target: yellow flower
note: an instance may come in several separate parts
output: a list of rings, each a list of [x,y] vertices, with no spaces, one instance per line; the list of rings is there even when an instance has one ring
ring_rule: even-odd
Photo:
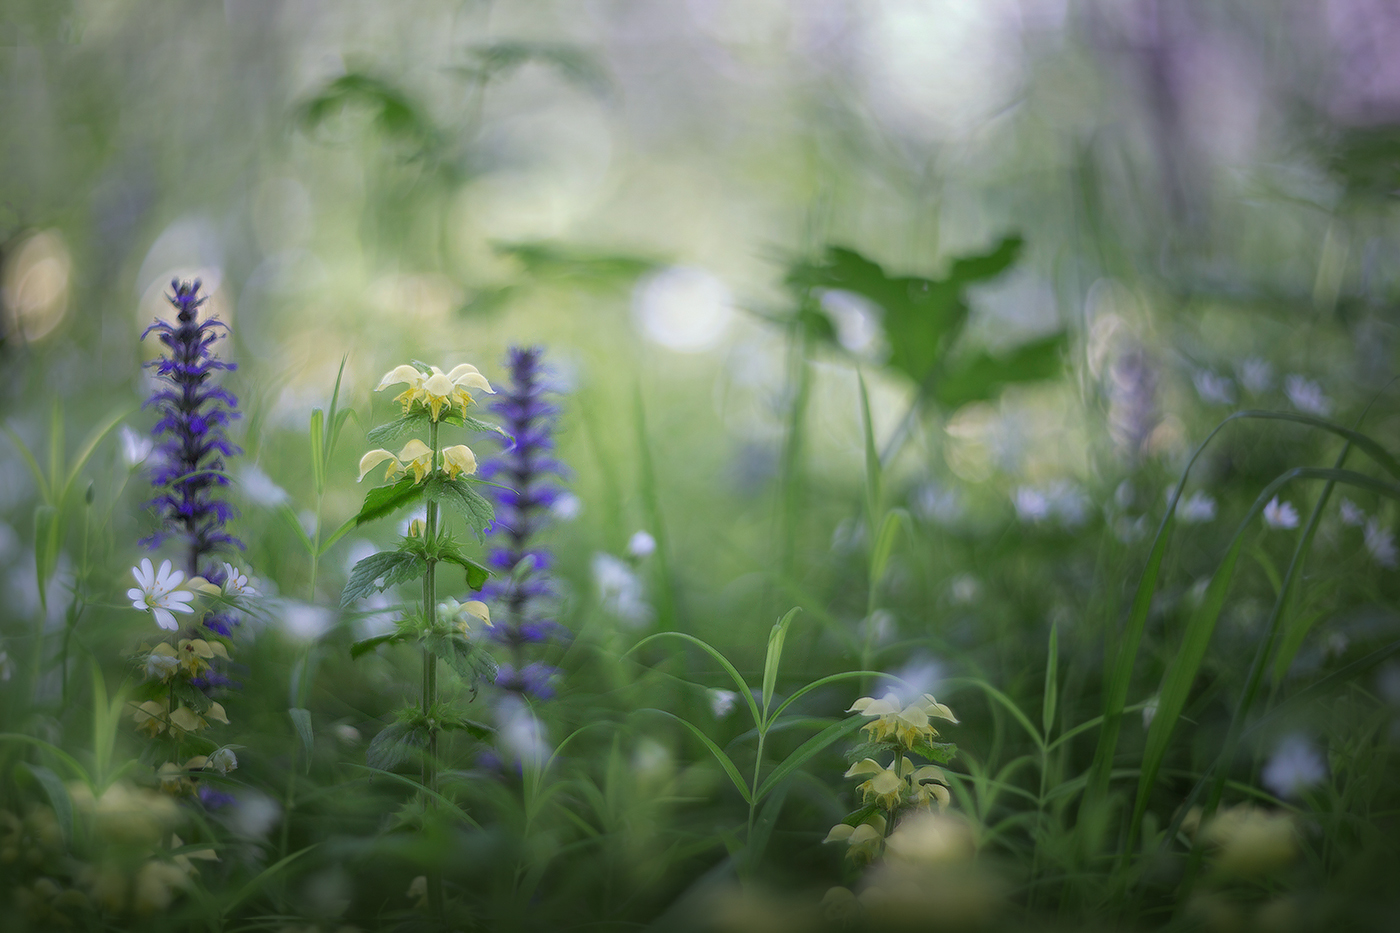
[[[854,826],[843,823],[833,826],[822,843],[843,842],[847,844],[846,856],[857,862],[869,861],[878,856],[882,848],[887,824],[883,816],[875,815],[870,821]]]
[[[867,758],[852,766],[845,774],[847,778],[863,775],[873,775],[870,779],[857,786],[857,791],[863,795],[865,804],[875,803],[883,809],[894,810],[905,795],[908,785],[900,771],[898,762],[893,762],[889,768],[885,768],[873,759]]]
[[[153,737],[166,730],[169,723],[169,709],[167,700],[150,700],[137,704],[131,704],[133,717],[136,727],[147,735]]]
[[[401,473],[413,472],[416,483],[421,482],[432,468],[432,449],[418,439],[411,439],[397,455],[385,449],[371,450],[362,457],[359,467],[359,481],[363,480],[370,470],[387,461],[390,462],[385,474],[385,480],[392,480]]]
[[[946,777],[940,768],[930,765],[925,765],[913,770],[907,758],[903,760],[902,768],[907,765],[911,770],[908,776],[912,787],[910,801],[917,806],[931,808],[933,801],[936,800],[940,811],[947,809],[951,800]]]
[[[449,479],[454,479],[459,474],[471,475],[475,473],[477,468],[477,463],[473,453],[466,445],[456,445],[442,449],[443,465]]]
[[[492,626],[488,605],[478,600],[470,600],[465,603],[459,603],[454,599],[450,598],[437,605],[439,620],[453,625],[465,635],[469,632],[474,621],[479,621],[488,627]]]
[[[445,374],[437,366],[431,366],[428,374],[406,364],[399,366],[384,376],[375,391],[380,391],[392,385],[405,384],[409,387],[394,399],[402,404],[404,414],[408,413],[416,402],[429,410],[432,420],[437,422],[444,407],[450,413],[454,406],[459,406],[465,416],[466,409],[474,401],[466,389],[475,388],[490,394],[495,394],[489,383],[476,367],[469,364],[462,364]]]
[[[930,741],[940,734],[929,722],[931,716],[957,724],[958,720],[947,706],[937,702],[933,696],[927,693],[906,706],[902,706],[897,695],[892,692],[878,700],[868,697],[859,698],[849,710],[874,719],[864,727],[875,742],[896,741],[907,748],[921,741]]]

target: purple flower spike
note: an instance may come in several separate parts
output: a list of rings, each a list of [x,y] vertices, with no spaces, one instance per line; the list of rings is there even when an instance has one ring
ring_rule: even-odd
[[[491,531],[498,544],[488,558],[497,574],[482,597],[493,601],[495,626],[491,636],[511,650],[511,663],[501,665],[495,684],[505,690],[546,700],[554,694],[551,682],[558,669],[538,662],[527,663],[525,653],[532,644],[569,638],[568,630],[547,618],[553,591],[547,572],[553,561],[550,552],[531,539],[549,522],[550,508],[562,492],[559,482],[568,472],[553,456],[555,421],[559,408],[547,398],[554,393],[543,365],[541,348],[512,348],[508,353],[509,384],[490,408],[502,417],[503,427],[516,440],[498,456],[482,464],[480,475],[510,488],[488,487],[497,504],[496,518]]]
[[[245,546],[224,529],[236,511],[221,496],[221,489],[229,484],[223,458],[241,452],[228,439],[224,428],[239,416],[236,397],[215,383],[219,372],[236,370],[236,365],[213,357],[212,346],[227,335],[227,325],[214,319],[199,320],[199,309],[206,299],[199,294],[201,282],[172,281],[173,295],[166,296],[177,311],[175,323],[157,319],[141,336],[155,334],[166,349],[160,359],[144,364],[154,371],[155,389],[143,407],[154,408],[159,418],[151,431],[155,439],[149,476],[157,494],[147,503],[157,512],[162,526],[140,542],[151,550],[168,540],[179,540],[185,549],[184,571],[190,576],[202,576],[217,584],[223,580],[220,564],[211,558],[221,552]],[[239,619],[232,613],[208,614],[202,623],[212,631],[227,637]]]

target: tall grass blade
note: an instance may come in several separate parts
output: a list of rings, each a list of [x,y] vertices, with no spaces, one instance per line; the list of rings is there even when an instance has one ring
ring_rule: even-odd
[[[695,644],[715,659],[728,674],[738,687],[741,696],[746,700],[756,726],[763,724],[763,717],[751,690],[746,681],[722,653],[697,637],[682,632],[659,632],[641,640],[621,656],[625,658],[649,642],[665,637],[679,638]]]
[[[765,664],[762,687],[762,706],[764,721],[761,725],[768,722],[768,712],[774,692],[786,634],[789,626],[797,614],[801,611],[800,607],[793,607],[779,620],[774,625],[770,632],[765,659]]]
[[[723,750],[697,727],[688,721],[668,711],[650,707],[648,711],[664,715],[676,721],[684,726],[703,743],[725,772],[746,803],[752,803],[756,798],[752,796],[735,764]]]

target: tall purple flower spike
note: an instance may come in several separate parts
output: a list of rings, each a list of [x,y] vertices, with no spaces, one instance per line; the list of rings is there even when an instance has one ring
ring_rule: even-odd
[[[516,348],[508,352],[509,383],[490,409],[501,416],[504,429],[515,438],[514,444],[480,466],[479,475],[503,485],[488,487],[496,503],[496,517],[491,530],[498,544],[487,560],[498,573],[485,587],[481,597],[493,606],[492,637],[510,649],[511,659],[500,666],[495,685],[506,690],[543,699],[553,695],[551,681],[559,670],[540,662],[526,661],[528,646],[554,639],[568,639],[569,631],[547,616],[555,594],[548,571],[553,559],[549,551],[532,540],[550,521],[550,509],[563,492],[557,480],[567,475],[567,469],[553,456],[555,419],[559,408],[545,398],[554,393],[541,362],[543,351],[540,347]]]
[[[228,485],[223,458],[240,452],[228,439],[224,428],[239,415],[236,398],[216,383],[217,370],[235,370],[237,365],[217,359],[211,352],[212,344],[226,336],[227,326],[218,320],[198,320],[198,310],[207,298],[199,296],[201,283],[174,280],[168,299],[177,310],[175,324],[159,319],[144,331],[142,339],[154,331],[167,349],[161,358],[144,364],[155,369],[156,388],[144,407],[154,407],[160,416],[152,432],[156,439],[151,481],[158,493],[149,503],[159,514],[163,527],[140,542],[152,550],[171,537],[180,540],[186,548],[185,571],[191,576],[200,575],[216,584],[222,584],[222,569],[213,554],[244,546],[224,529],[234,510],[220,495],[220,489]],[[207,627],[226,636],[237,619],[222,614],[211,614],[203,621]]]

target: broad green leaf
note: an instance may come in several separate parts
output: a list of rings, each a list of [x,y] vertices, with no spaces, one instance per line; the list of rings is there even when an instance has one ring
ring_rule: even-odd
[[[377,591],[382,592],[390,587],[421,576],[426,570],[426,562],[418,555],[403,551],[387,551],[376,553],[359,561],[354,567],[343,591],[341,603],[342,608],[349,606],[355,601]]]
[[[430,635],[425,641],[426,646],[446,663],[468,684],[479,680],[488,683],[494,682],[497,671],[497,663],[490,653],[480,646],[469,641],[460,635]]]
[[[921,742],[911,746],[911,751],[930,761],[941,764],[947,764],[956,756],[957,748],[956,743],[925,743]]]
[[[407,476],[392,485],[374,488],[369,491],[360,510],[355,519],[356,526],[384,517],[422,497],[425,484],[416,484],[411,476]]]
[[[411,435],[423,439],[427,437],[432,420],[429,413],[421,408],[415,407],[410,413],[397,419],[375,427],[366,433],[366,441],[371,445],[384,446],[399,441]]]
[[[463,518],[479,540],[484,542],[484,531],[494,519],[494,510],[491,503],[474,490],[469,482],[459,479],[448,479],[440,474],[435,474],[424,483],[426,496],[451,508]]]
[[[350,106],[357,107],[369,113],[375,128],[383,135],[410,145],[421,153],[436,148],[440,139],[440,133],[429,117],[404,91],[381,78],[362,72],[352,72],[337,77],[299,107],[299,119],[305,129],[313,129]]]
[[[318,496],[324,492],[326,479],[326,469],[324,439],[324,413],[320,407],[312,410],[309,426],[310,453],[312,465],[314,487]]]
[[[402,763],[415,753],[427,747],[428,737],[424,731],[406,722],[397,721],[384,728],[371,742],[367,750],[367,763],[372,768],[388,771]]]
[[[768,723],[767,716],[775,689],[787,629],[797,614],[801,611],[800,607],[794,607],[776,622],[770,631],[767,647],[762,686],[762,706],[765,719],[763,724]]]
[[[306,769],[309,773],[314,747],[314,734],[312,726],[310,711],[304,708],[289,708],[288,712],[301,743],[304,752]]]
[[[725,772],[746,803],[750,803],[752,799],[748,788],[734,763],[716,743],[707,736],[697,727],[688,721],[665,710],[651,708],[650,711],[662,714],[676,721],[691,731],[708,749]]]
[[[1022,345],[1002,358],[981,352],[937,377],[931,391],[933,399],[949,411],[970,402],[995,398],[1006,386],[1018,383],[1051,379],[1060,374],[1063,368],[1063,356],[1068,344],[1067,334],[1061,333]]]
[[[491,573],[487,567],[467,557],[454,549],[444,549],[439,554],[440,560],[456,564],[464,569],[469,587],[474,590],[481,590]]]

